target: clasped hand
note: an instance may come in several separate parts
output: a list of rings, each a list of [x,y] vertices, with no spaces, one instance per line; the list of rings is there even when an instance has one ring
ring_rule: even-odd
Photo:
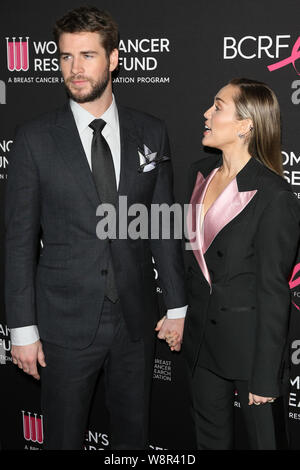
[[[155,331],[158,331],[158,338],[161,339],[166,340],[172,352],[173,351],[180,351],[182,342],[184,325],[184,318],[173,319],[169,319],[164,316],[159,321],[156,326]]]

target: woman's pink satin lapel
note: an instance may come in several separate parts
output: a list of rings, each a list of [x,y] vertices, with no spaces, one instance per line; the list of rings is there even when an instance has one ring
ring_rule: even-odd
[[[236,178],[234,178],[216,200],[206,213],[203,224],[204,226],[203,253],[205,253],[215,238],[222,229],[244,209],[254,196],[258,190],[239,192]]]
[[[211,291],[211,280],[204,256],[203,247],[203,224],[201,227],[201,217],[204,197],[208,186],[211,180],[219,167],[216,167],[210,174],[206,180],[200,172],[198,172],[194,189],[191,198],[187,218],[187,228],[191,247],[204,276],[209,284]]]

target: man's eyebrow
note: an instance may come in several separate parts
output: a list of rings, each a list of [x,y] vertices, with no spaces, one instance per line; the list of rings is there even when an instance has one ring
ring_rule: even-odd
[[[93,50],[89,50],[85,51],[80,51],[80,54],[98,54],[98,52]]]
[[[84,55],[87,54],[98,54],[98,52],[93,50],[89,50],[85,51],[80,51],[80,54]],[[61,53],[60,51],[60,56],[65,55],[72,55],[72,53],[71,52],[63,51]]]

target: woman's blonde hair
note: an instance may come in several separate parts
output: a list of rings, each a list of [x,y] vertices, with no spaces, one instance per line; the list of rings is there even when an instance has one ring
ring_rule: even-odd
[[[239,91],[234,96],[234,100],[238,119],[251,119],[253,126],[247,137],[249,154],[258,159],[269,168],[281,176],[283,176],[283,169],[281,149],[281,134],[280,111],[279,104],[276,96],[269,86],[264,83],[253,80],[241,78],[235,78],[228,83],[231,85],[237,87]]]

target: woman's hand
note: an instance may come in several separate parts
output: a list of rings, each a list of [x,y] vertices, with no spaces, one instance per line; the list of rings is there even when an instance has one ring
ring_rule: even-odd
[[[167,319],[165,315],[159,321],[156,326],[155,330],[159,332],[157,337],[160,339],[164,339],[168,344],[172,352],[173,351],[180,351],[181,347],[183,333],[184,323],[184,318],[174,319]]]
[[[172,352],[173,351],[179,351],[181,347],[181,339],[179,334],[175,331],[172,331],[164,337],[169,346]]]
[[[249,393],[249,405],[253,405],[251,404],[258,405],[268,403],[272,403],[274,402],[276,398],[274,397],[264,397]]]

